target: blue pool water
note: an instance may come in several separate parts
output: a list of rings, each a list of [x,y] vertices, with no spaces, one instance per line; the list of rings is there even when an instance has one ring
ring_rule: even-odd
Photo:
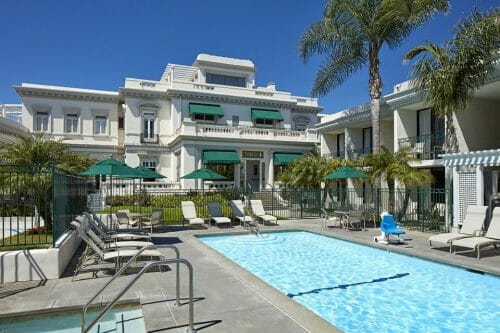
[[[471,272],[458,268],[307,232],[297,232],[293,231],[255,235],[216,236],[200,237],[202,241],[294,300],[308,308],[343,331],[354,332],[500,332],[500,278]]]
[[[81,333],[81,314],[76,312],[61,312],[41,315],[32,315],[15,319],[0,323],[0,333]],[[142,333],[146,332],[145,323],[141,309],[131,308],[115,310],[108,312],[91,330],[90,333],[124,333],[128,332],[133,333]],[[86,322],[88,322],[95,317],[96,312],[90,312]]]

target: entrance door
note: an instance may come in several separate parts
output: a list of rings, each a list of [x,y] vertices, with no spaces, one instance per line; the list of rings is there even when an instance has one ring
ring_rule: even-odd
[[[250,186],[252,190],[257,191],[261,189],[262,172],[261,168],[261,164],[260,160],[245,160],[245,176],[246,180],[245,184],[245,188],[248,188]]]

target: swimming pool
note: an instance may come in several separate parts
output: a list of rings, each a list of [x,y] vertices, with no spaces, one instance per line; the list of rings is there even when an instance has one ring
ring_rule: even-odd
[[[81,333],[81,313],[73,311],[60,311],[62,312],[39,314],[41,315],[34,314],[18,317],[0,322],[0,333],[70,333]],[[92,333],[101,333],[128,332],[141,333],[147,331],[145,325],[142,310],[138,308],[125,308],[121,309],[116,309],[109,312],[89,331]],[[94,318],[97,313],[91,310],[88,315],[87,322]]]
[[[461,332],[465,331],[498,332],[500,313],[500,278],[471,272],[463,269],[312,233],[299,231],[264,233],[259,236],[251,235],[231,235],[198,237],[205,243],[297,302],[308,308],[343,331],[352,332]]]

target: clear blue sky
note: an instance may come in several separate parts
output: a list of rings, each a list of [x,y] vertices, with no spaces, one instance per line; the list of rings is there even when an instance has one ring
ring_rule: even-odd
[[[21,101],[11,86],[24,82],[96,89],[115,90],[124,85],[125,77],[159,80],[167,62],[190,65],[199,52],[253,60],[257,68],[256,81],[261,86],[270,81],[276,82],[279,90],[289,91],[293,94],[309,96],[314,75],[320,63],[319,57],[305,64],[298,58],[297,43],[307,25],[320,18],[325,4],[324,0],[243,0],[141,1],[65,0],[56,1],[1,0],[0,41],[0,103],[17,103]],[[416,32],[397,50],[383,50],[381,54],[381,68],[384,84],[384,94],[390,92],[394,84],[407,79],[410,66],[403,64],[401,58],[406,50],[428,39],[439,42],[449,38],[455,21],[469,13],[472,8],[489,9],[498,4],[498,0],[452,0],[450,14],[438,15]],[[343,86],[320,98],[320,103],[328,114],[368,101],[366,68],[347,80]]]

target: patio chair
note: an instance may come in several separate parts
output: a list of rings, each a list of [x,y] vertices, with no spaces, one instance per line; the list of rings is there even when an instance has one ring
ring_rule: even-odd
[[[231,219],[223,215],[219,202],[215,201],[208,201],[207,204],[209,213],[211,220],[215,222],[217,226],[220,226],[221,224],[225,224],[229,223],[231,227]]]
[[[257,226],[254,220],[251,216],[245,215],[244,205],[242,201],[243,200],[231,200],[231,206],[232,214],[233,218],[234,218],[240,221],[240,225],[242,225],[245,227],[253,226]]]
[[[365,229],[365,222],[364,211],[360,210],[349,210],[349,214],[347,216],[347,230],[349,230],[349,228],[356,229],[358,230],[361,229],[361,225],[363,222],[363,229]]]
[[[142,224],[143,227],[149,227],[151,231],[152,234],[153,232],[153,228],[156,224],[157,225],[161,224],[163,217],[163,209],[159,208],[160,209],[153,209],[150,219],[146,221],[143,221]]]
[[[203,227],[204,223],[204,221],[202,218],[198,218],[197,216],[194,202],[190,201],[181,201],[181,206],[183,218],[186,222],[187,220],[191,228],[196,227]]]
[[[115,213],[116,219],[117,217],[118,228],[122,228],[123,225],[129,226],[133,226],[137,224],[137,220],[133,220],[129,218],[130,211],[128,210],[120,210]]]
[[[263,207],[262,202],[261,200],[250,200],[250,202],[251,208],[254,214],[257,218],[257,219],[261,220],[263,224],[267,222],[274,222],[277,226],[277,219],[276,217],[271,215],[267,215]]]
[[[443,233],[431,236],[429,239],[429,246],[432,246],[433,243],[444,244],[449,245],[449,250],[451,254],[452,250],[452,242],[462,238],[471,237],[482,230],[486,214],[487,206],[479,206],[469,205],[467,208],[464,220],[461,228],[459,232],[455,232]]]
[[[89,213],[85,212],[82,214],[88,218],[89,224],[93,231],[99,235],[102,239],[111,240],[142,240],[151,241],[151,236],[144,231],[137,229],[127,230],[129,229],[123,229],[115,230],[107,228],[94,213]]]
[[[129,258],[137,254],[138,250],[136,249],[124,249],[118,248],[115,250],[105,252],[84,232],[81,223],[75,221],[70,222],[76,229],[79,235],[86,244],[92,250],[93,254],[85,257],[75,271],[75,276],[83,267],[86,270],[93,268],[87,267],[95,264],[99,264],[103,262],[110,262],[114,263],[115,269],[119,267],[125,259]],[[137,259],[138,261],[143,260],[150,261],[154,258],[165,258],[157,249],[146,249]],[[100,265],[97,265],[97,269],[101,270]],[[109,264],[105,266],[109,268]]]
[[[498,248],[496,244],[500,244],[500,209],[494,209],[487,232],[484,236],[479,236],[464,238],[452,241],[452,245],[454,248],[456,254],[456,247],[463,247],[472,249],[477,251],[477,259],[480,259],[480,251],[481,247],[485,247],[491,245],[496,249]]]
[[[406,232],[398,228],[398,226],[394,219],[393,215],[389,214],[385,212],[381,214],[382,219],[380,228],[381,230],[381,236],[374,236],[374,241],[384,244],[390,244],[391,242],[390,235],[396,235],[397,237],[396,243],[400,243],[400,239],[399,236],[406,233]]]
[[[90,227],[87,218],[84,216],[79,216],[75,218],[75,222],[80,223],[81,227],[81,232],[84,233],[91,239],[104,251],[115,250],[118,248],[140,248],[148,246],[155,245],[149,241],[112,241],[110,242],[105,239],[100,238],[97,234],[93,232]]]
[[[342,223],[340,218],[336,215],[330,215],[327,211],[326,209],[322,208],[321,209],[322,226],[325,230],[326,229],[330,226],[328,226],[328,222],[332,222],[333,223],[333,227],[342,227]]]

